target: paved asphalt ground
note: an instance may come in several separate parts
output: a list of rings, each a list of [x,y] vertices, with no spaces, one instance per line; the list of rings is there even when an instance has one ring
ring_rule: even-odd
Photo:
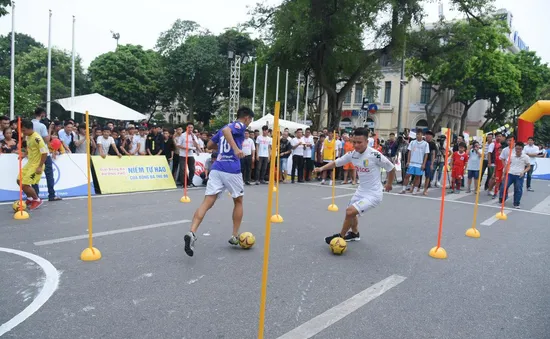
[[[470,239],[463,235],[472,222],[474,196],[462,193],[446,203],[442,245],[448,252],[448,260],[437,260],[428,256],[429,249],[436,245],[440,205],[439,190],[432,190],[428,198],[396,194],[401,187],[394,187],[394,194],[386,194],[382,205],[360,219],[361,242],[350,243],[344,256],[333,256],[322,239],[340,229],[344,209],[353,191],[349,185],[336,188],[338,213],[327,212],[331,188],[316,184],[281,185],[280,211],[285,223],[272,225],[266,324],[266,338],[302,339],[311,337],[317,339],[453,338],[550,339],[550,271],[550,218],[550,182],[536,181],[533,186],[536,191],[524,194],[521,210],[512,210],[506,222],[491,219],[498,210],[494,201],[482,193],[478,221],[481,239]],[[266,210],[267,186],[253,186],[246,189],[245,215],[241,230],[254,232],[257,243],[250,251],[229,247],[231,199],[225,194],[206,218],[200,229],[194,258],[187,257],[183,250],[183,238],[195,209],[202,199],[203,189],[190,190],[191,204],[180,204],[181,191],[97,197],[93,199],[94,232],[125,231],[108,233],[95,239],[95,245],[104,256],[99,262],[81,262],[78,255],[87,245],[87,239],[59,239],[87,234],[86,199],[77,199],[45,204],[26,221],[13,221],[10,205],[0,205],[0,337],[12,319],[21,322],[2,337],[9,338],[124,338],[249,339],[257,335]],[[7,253],[5,248],[31,253],[49,261],[56,269],[43,269],[25,254]],[[44,304],[33,314],[23,309],[38,302]],[[59,273],[59,286],[54,292],[50,281]],[[43,295],[48,291],[53,293],[49,299]]]

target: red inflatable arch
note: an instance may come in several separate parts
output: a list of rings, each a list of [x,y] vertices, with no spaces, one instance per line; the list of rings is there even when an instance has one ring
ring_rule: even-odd
[[[544,116],[546,115],[550,115],[550,100],[540,100],[534,104],[519,117],[518,122],[518,140],[525,143],[529,137],[534,135],[534,123]]]

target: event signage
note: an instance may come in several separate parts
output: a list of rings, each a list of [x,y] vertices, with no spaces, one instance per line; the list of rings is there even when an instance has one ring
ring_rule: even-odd
[[[171,171],[165,156],[124,156],[120,158],[116,156],[108,156],[105,158],[98,156],[92,156],[92,160],[99,185],[102,194],[106,194],[130,192],[159,190],[176,188],[175,182]]]
[[[53,161],[53,170],[54,186],[57,196],[64,198],[65,197],[83,196],[87,194],[86,154],[63,154],[58,156]],[[14,201],[19,199],[19,187],[16,181],[19,175],[18,154],[0,154],[0,168],[2,169],[0,177],[0,201]],[[48,199],[47,179],[44,172],[39,183],[39,196],[43,199]],[[23,166],[27,163],[26,157],[23,161]],[[92,184],[92,194],[95,194],[94,190]]]

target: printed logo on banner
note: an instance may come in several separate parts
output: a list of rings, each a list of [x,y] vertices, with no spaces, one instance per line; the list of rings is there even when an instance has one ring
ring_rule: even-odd
[[[197,161],[195,163],[195,175],[199,176],[205,171],[203,162]]]

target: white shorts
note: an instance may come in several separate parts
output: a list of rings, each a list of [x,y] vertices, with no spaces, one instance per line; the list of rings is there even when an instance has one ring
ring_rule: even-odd
[[[361,195],[357,193],[349,200],[348,207],[352,206],[359,212],[359,216],[362,216],[366,212],[378,206],[382,201],[382,196],[379,197],[375,195]]]
[[[222,193],[226,190],[231,194],[232,198],[237,198],[244,195],[244,184],[241,173],[227,173],[215,170],[212,170],[209,174],[209,176],[205,193],[206,196],[217,195],[220,197],[220,193]]]

